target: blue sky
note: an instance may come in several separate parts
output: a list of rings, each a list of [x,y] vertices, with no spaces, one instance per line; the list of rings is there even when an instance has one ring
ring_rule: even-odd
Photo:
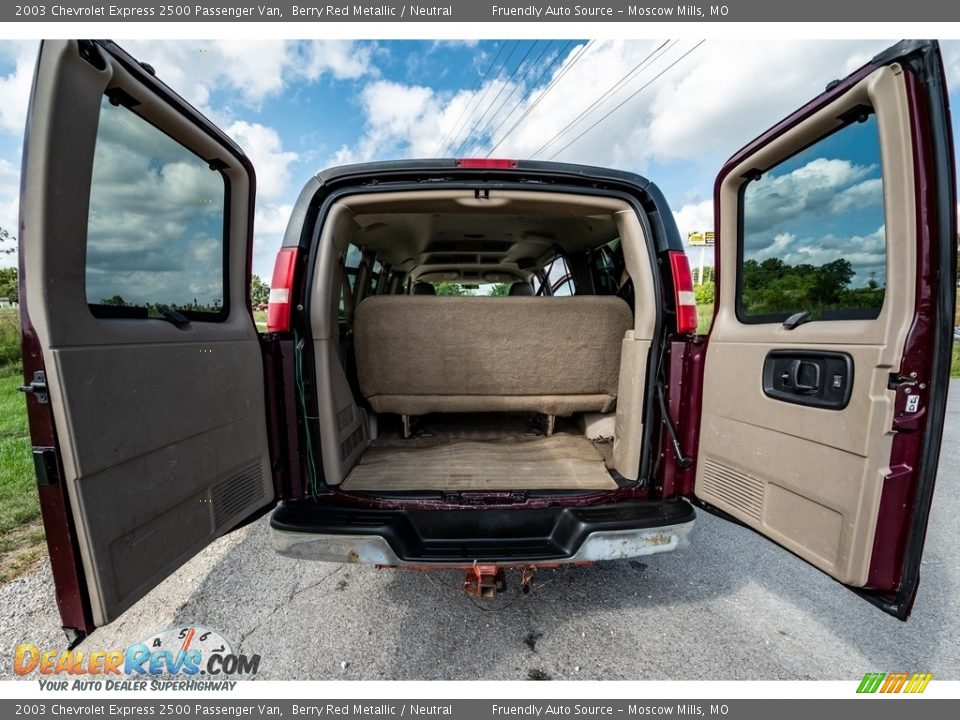
[[[662,186],[683,232],[712,229],[712,184],[724,160],[745,143],[823,89],[827,82],[848,73],[890,43],[876,40],[838,41],[751,40],[609,41],[566,40],[447,42],[424,41],[134,41],[120,43],[140,59],[152,64],[160,77],[219,124],[245,148],[257,167],[259,188],[254,270],[268,279],[291,205],[308,177],[325,166],[357,161],[438,155],[486,155],[560,160],[615,167],[642,173]],[[0,42],[0,226],[15,231],[23,125],[37,42]],[[960,89],[960,42],[944,42],[953,107]],[[13,264],[13,256],[0,254],[0,263]]]

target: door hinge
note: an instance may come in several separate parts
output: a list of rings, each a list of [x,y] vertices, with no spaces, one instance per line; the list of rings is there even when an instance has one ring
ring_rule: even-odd
[[[905,376],[895,373],[890,373],[888,379],[888,384],[887,386],[889,390],[897,390],[902,385],[916,385],[919,381],[917,372],[912,372],[909,376]]]
[[[49,398],[46,381],[45,371],[35,371],[32,377],[30,384],[17,387],[18,391],[23,393],[32,394],[39,404],[49,404]]]

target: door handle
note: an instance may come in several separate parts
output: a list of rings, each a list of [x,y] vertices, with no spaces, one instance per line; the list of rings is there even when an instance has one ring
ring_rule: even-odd
[[[840,410],[846,407],[850,399],[854,376],[853,358],[847,353],[803,348],[781,348],[768,351],[763,363],[762,378],[763,393],[769,398],[789,403],[832,410]]]
[[[790,363],[789,370],[789,382],[795,392],[802,394],[814,394],[819,390],[820,384],[820,366],[816,363],[799,359],[795,359]],[[805,382],[801,379],[805,370],[812,376],[812,380]]]

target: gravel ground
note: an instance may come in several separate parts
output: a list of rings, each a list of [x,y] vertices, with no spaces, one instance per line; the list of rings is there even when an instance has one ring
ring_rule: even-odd
[[[526,597],[515,593],[516,575],[511,577],[511,591],[495,603],[479,605],[453,588],[463,576],[452,572],[418,573],[295,561],[277,556],[270,547],[267,518],[216,542],[109,626],[96,631],[80,648],[123,648],[170,624],[189,623],[218,629],[244,652],[261,654],[260,679],[796,679],[855,680],[868,671],[927,670],[939,679],[960,679],[960,535],[956,518],[960,509],[960,385],[954,384],[919,593],[911,620],[905,624],[885,615],[811,567],[752,532],[701,513],[690,549],[663,556],[539,574],[540,588]],[[10,678],[13,646],[26,641],[48,648],[65,645],[56,611],[49,567],[45,562],[36,570],[0,588],[0,678]]]

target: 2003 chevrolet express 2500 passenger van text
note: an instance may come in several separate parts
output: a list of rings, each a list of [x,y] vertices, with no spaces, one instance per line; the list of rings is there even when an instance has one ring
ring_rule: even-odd
[[[489,596],[502,588],[505,567],[532,568],[642,556],[672,550],[687,543],[698,507],[754,529],[897,617],[906,618],[913,603],[939,451],[950,363],[955,292],[956,206],[946,88],[937,43],[905,41],[887,50],[735,154],[715,181],[717,303],[709,336],[699,335],[691,274],[671,212],[655,184],[629,173],[586,166],[490,159],[395,161],[334,168],[309,179],[292,212],[272,280],[267,333],[258,335],[248,299],[255,192],[253,167],[240,147],[113,42],[57,41],[42,43],[28,118],[19,235],[27,402],[44,520],[63,624],[73,641],[112,620],[211,541],[270,510],[275,551],[297,558],[403,567],[465,569],[467,590]],[[436,296],[438,284],[510,286],[506,296]]]

